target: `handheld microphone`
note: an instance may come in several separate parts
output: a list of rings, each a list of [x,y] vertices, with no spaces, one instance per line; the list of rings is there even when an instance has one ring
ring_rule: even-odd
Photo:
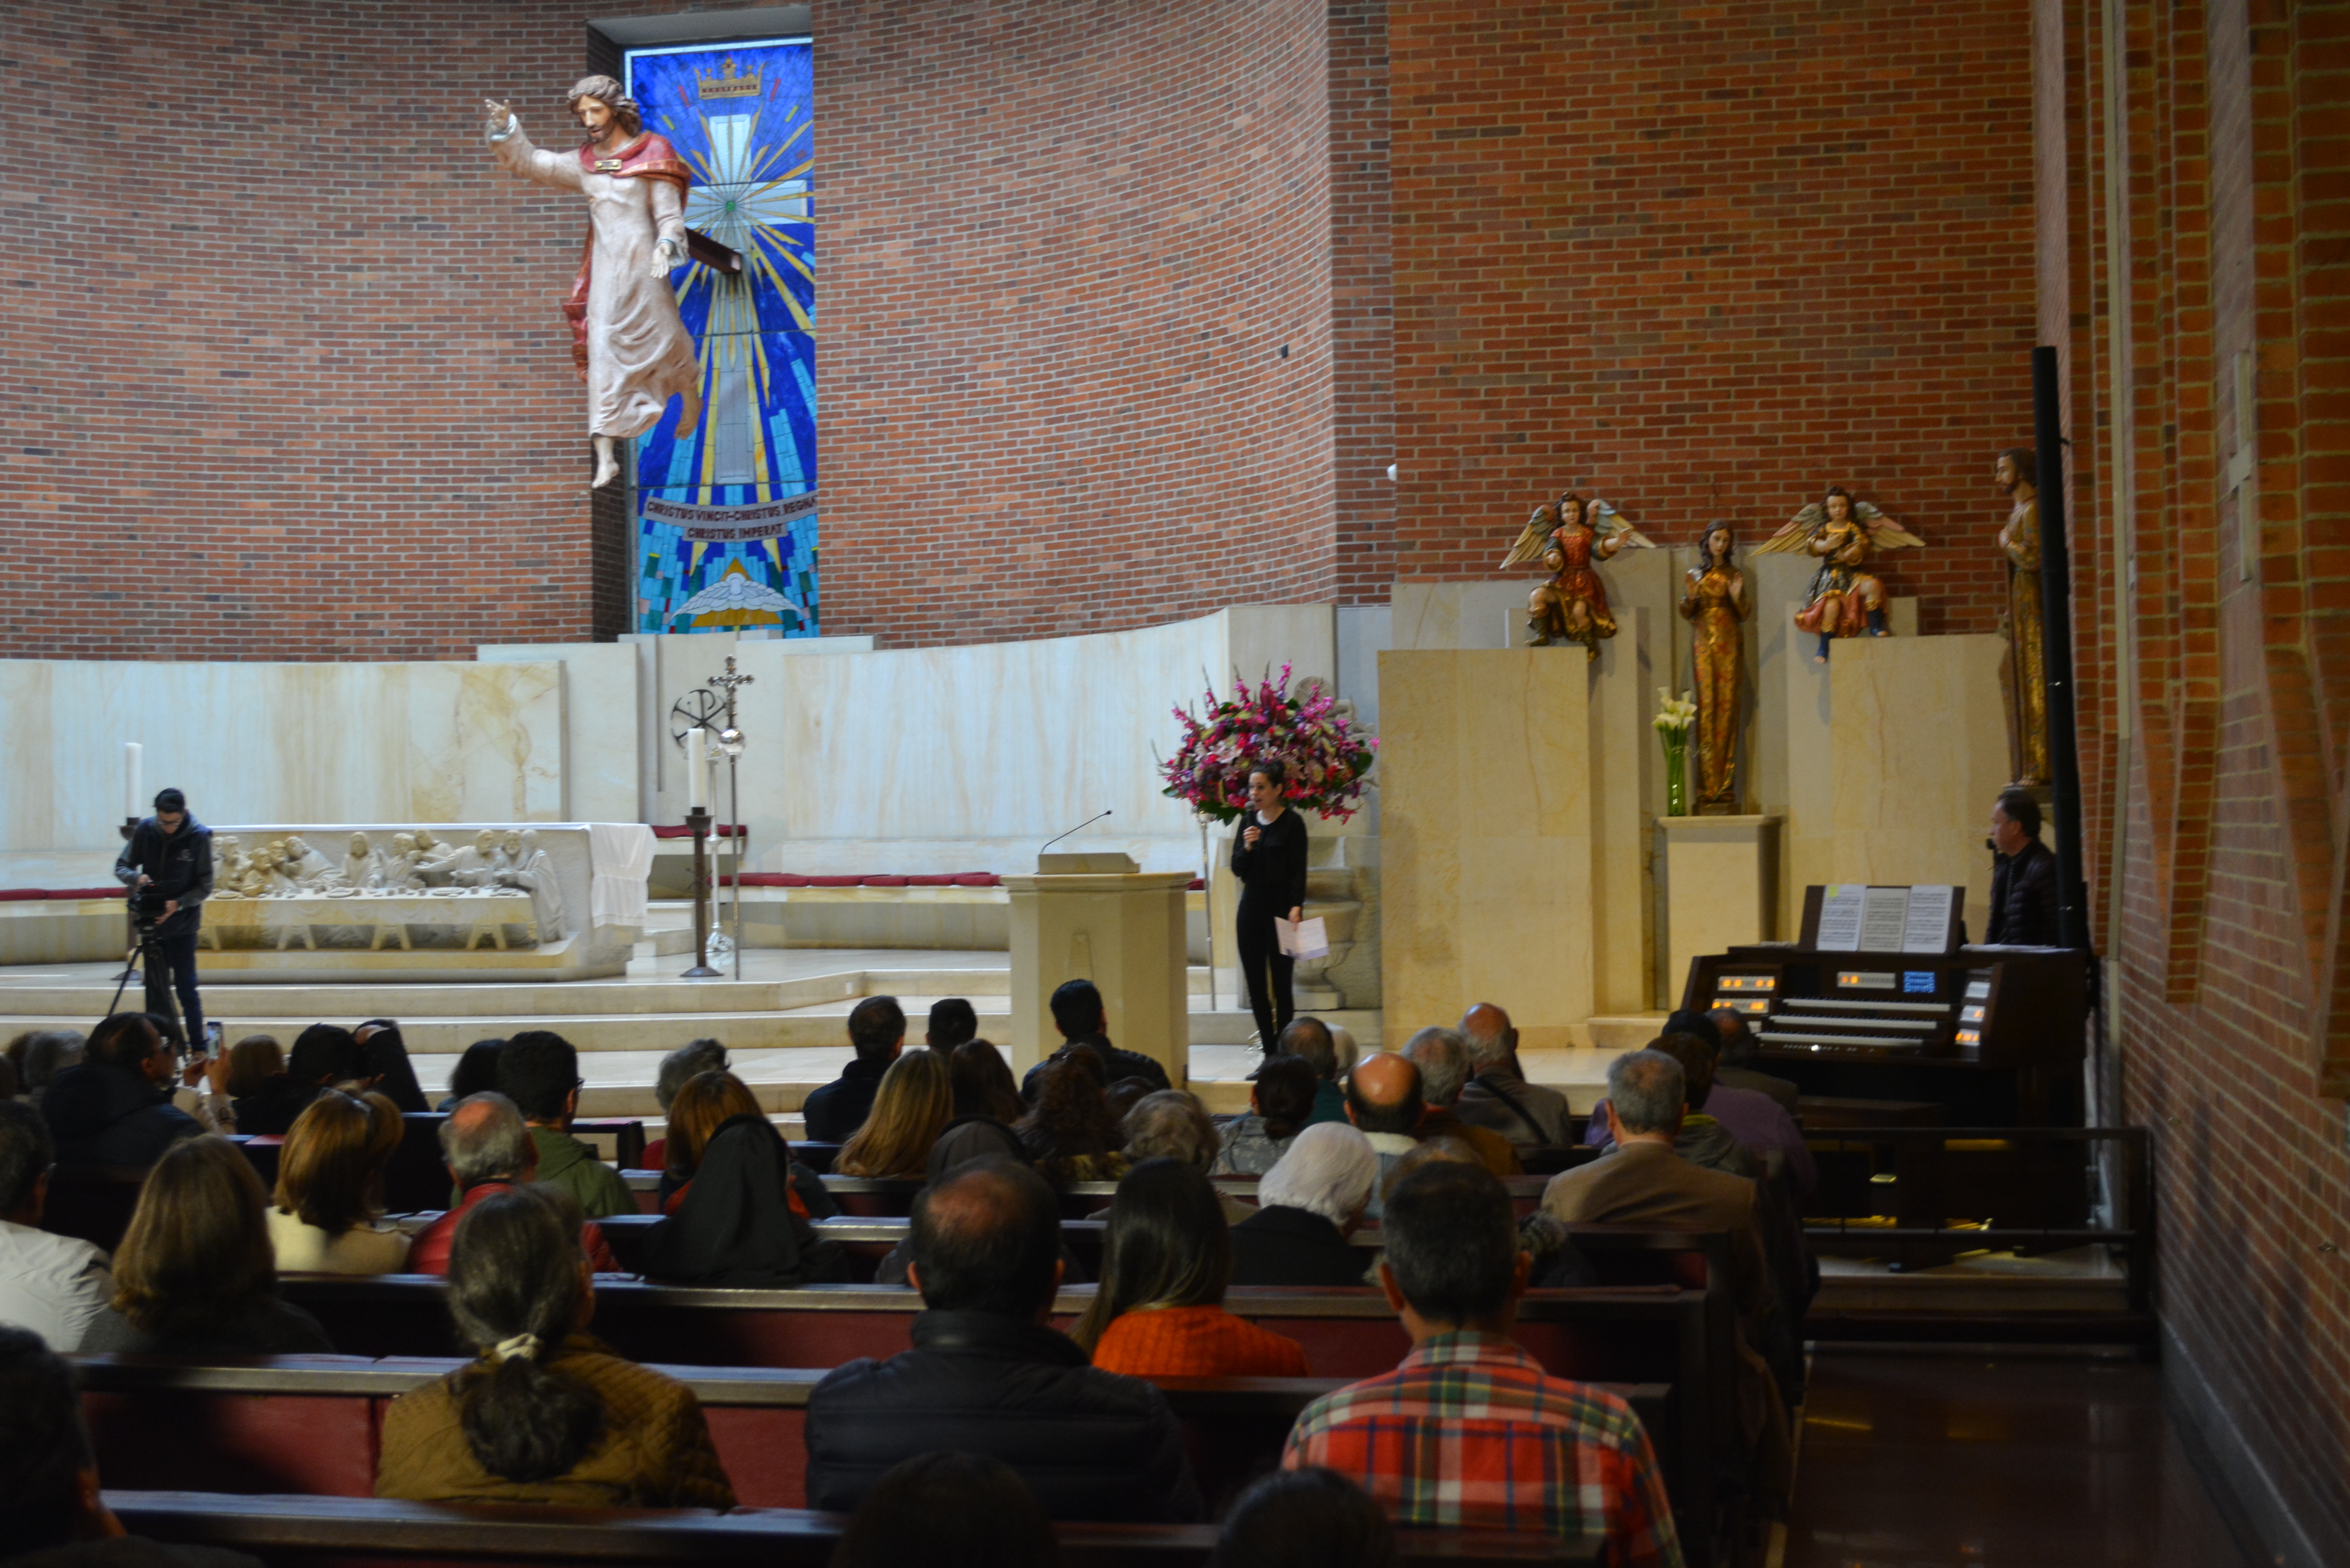
[[[1055,844],[1091,825],[1113,815],[1112,809],[1105,809],[1104,811],[1048,841],[1039,848],[1040,855]]]

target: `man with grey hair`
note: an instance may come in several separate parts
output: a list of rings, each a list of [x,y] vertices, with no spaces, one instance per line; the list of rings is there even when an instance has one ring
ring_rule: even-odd
[[[1519,1147],[1568,1144],[1569,1109],[1563,1094],[1526,1081],[1517,1054],[1518,1033],[1506,1012],[1495,1004],[1482,1002],[1467,1010],[1459,1025],[1471,1058],[1472,1075],[1453,1108],[1461,1121],[1497,1131]]]
[[[729,1063],[724,1044],[714,1039],[698,1039],[665,1054],[657,1069],[655,1096],[664,1118],[685,1083],[704,1072],[727,1070]],[[648,1143],[641,1157],[647,1168],[658,1170],[666,1168],[667,1137]]]
[[[1420,1069],[1425,1106],[1418,1135],[1422,1142],[1438,1137],[1457,1138],[1475,1154],[1479,1162],[1498,1178],[1523,1175],[1523,1167],[1509,1139],[1490,1128],[1462,1121],[1454,1108],[1473,1067],[1465,1039],[1457,1030],[1431,1025],[1414,1033],[1401,1053]]]
[[[1135,1165],[1150,1158],[1170,1158],[1206,1172],[1213,1166],[1222,1148],[1221,1135],[1200,1098],[1185,1090],[1159,1090],[1144,1096],[1128,1112],[1121,1124],[1127,1158]],[[1218,1195],[1227,1224],[1236,1224],[1255,1215],[1256,1210],[1220,1191]]]
[[[1300,1131],[1281,1160],[1260,1180],[1258,1213],[1232,1229],[1233,1284],[1294,1286],[1362,1284],[1369,1257],[1347,1240],[1360,1221],[1379,1170],[1379,1158],[1363,1134],[1344,1123],[1320,1123]]]
[[[22,1053],[17,1058],[18,1087],[31,1104],[38,1106],[49,1082],[59,1073],[83,1061],[85,1037],[78,1031],[58,1029],[31,1032],[21,1037]]]
[[[1731,1295],[1741,1320],[1740,1405],[1756,1469],[1752,1479],[1766,1498],[1783,1501],[1790,1462],[1783,1405],[1770,1370],[1752,1347],[1772,1344],[1779,1304],[1772,1285],[1758,1216],[1758,1188],[1752,1179],[1701,1168],[1679,1156],[1673,1147],[1686,1112],[1686,1082],[1680,1062],[1660,1051],[1640,1050],[1618,1056],[1608,1069],[1606,1116],[1617,1147],[1606,1157],[1554,1177],[1544,1189],[1542,1207],[1561,1220],[1725,1233],[1728,1239]]]
[[[457,1227],[463,1215],[489,1195],[530,1183],[538,1169],[538,1147],[515,1103],[503,1094],[484,1091],[459,1101],[441,1127],[439,1136],[445,1164],[460,1194],[458,1203],[413,1238],[407,1263],[408,1272],[445,1274]],[[583,1227],[582,1244],[596,1272],[608,1272],[620,1270],[599,1228],[591,1220]]]
[[[1313,1113],[1307,1117],[1307,1125],[1347,1120],[1344,1093],[1338,1082],[1341,1075],[1336,1042],[1329,1028],[1318,1019],[1300,1015],[1282,1030],[1274,1052],[1267,1054],[1294,1054],[1309,1063],[1318,1079]]]

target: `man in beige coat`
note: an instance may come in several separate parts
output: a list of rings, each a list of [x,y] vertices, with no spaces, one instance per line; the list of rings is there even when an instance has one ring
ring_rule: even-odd
[[[1739,1384],[1741,1415],[1752,1459],[1752,1479],[1770,1514],[1783,1503],[1792,1477],[1792,1458],[1783,1404],[1768,1366],[1751,1346],[1763,1343],[1771,1315],[1777,1310],[1757,1216],[1758,1190],[1753,1179],[1699,1167],[1679,1157],[1673,1147],[1686,1112],[1685,1080],[1681,1064],[1660,1051],[1644,1050],[1621,1055],[1610,1065],[1606,1113],[1617,1147],[1615,1153],[1553,1178],[1544,1191],[1543,1207],[1562,1220],[1724,1232],[1729,1241],[1731,1292],[1741,1323]]]

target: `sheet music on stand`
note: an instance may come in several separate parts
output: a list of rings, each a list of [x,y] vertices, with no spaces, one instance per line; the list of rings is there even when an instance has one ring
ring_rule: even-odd
[[[1902,951],[1939,954],[1947,951],[1953,921],[1955,897],[1960,889],[1950,885],[1918,885],[1908,889],[1908,909],[1900,946]]]
[[[1860,950],[1864,905],[1868,888],[1860,884],[1837,884],[1825,888],[1820,904],[1815,950],[1822,951],[1854,951]]]

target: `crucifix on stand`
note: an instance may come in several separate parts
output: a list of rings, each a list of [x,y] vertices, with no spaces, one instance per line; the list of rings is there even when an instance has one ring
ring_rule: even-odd
[[[725,659],[725,671],[709,682],[723,693],[724,723],[715,738],[720,753],[726,757],[729,773],[729,813],[733,830],[733,860],[734,869],[730,943],[734,980],[742,979],[742,941],[740,927],[741,888],[746,826],[743,822],[739,807],[739,791],[736,767],[745,742],[737,723],[737,688],[754,683],[754,677],[738,672],[734,657]]]

